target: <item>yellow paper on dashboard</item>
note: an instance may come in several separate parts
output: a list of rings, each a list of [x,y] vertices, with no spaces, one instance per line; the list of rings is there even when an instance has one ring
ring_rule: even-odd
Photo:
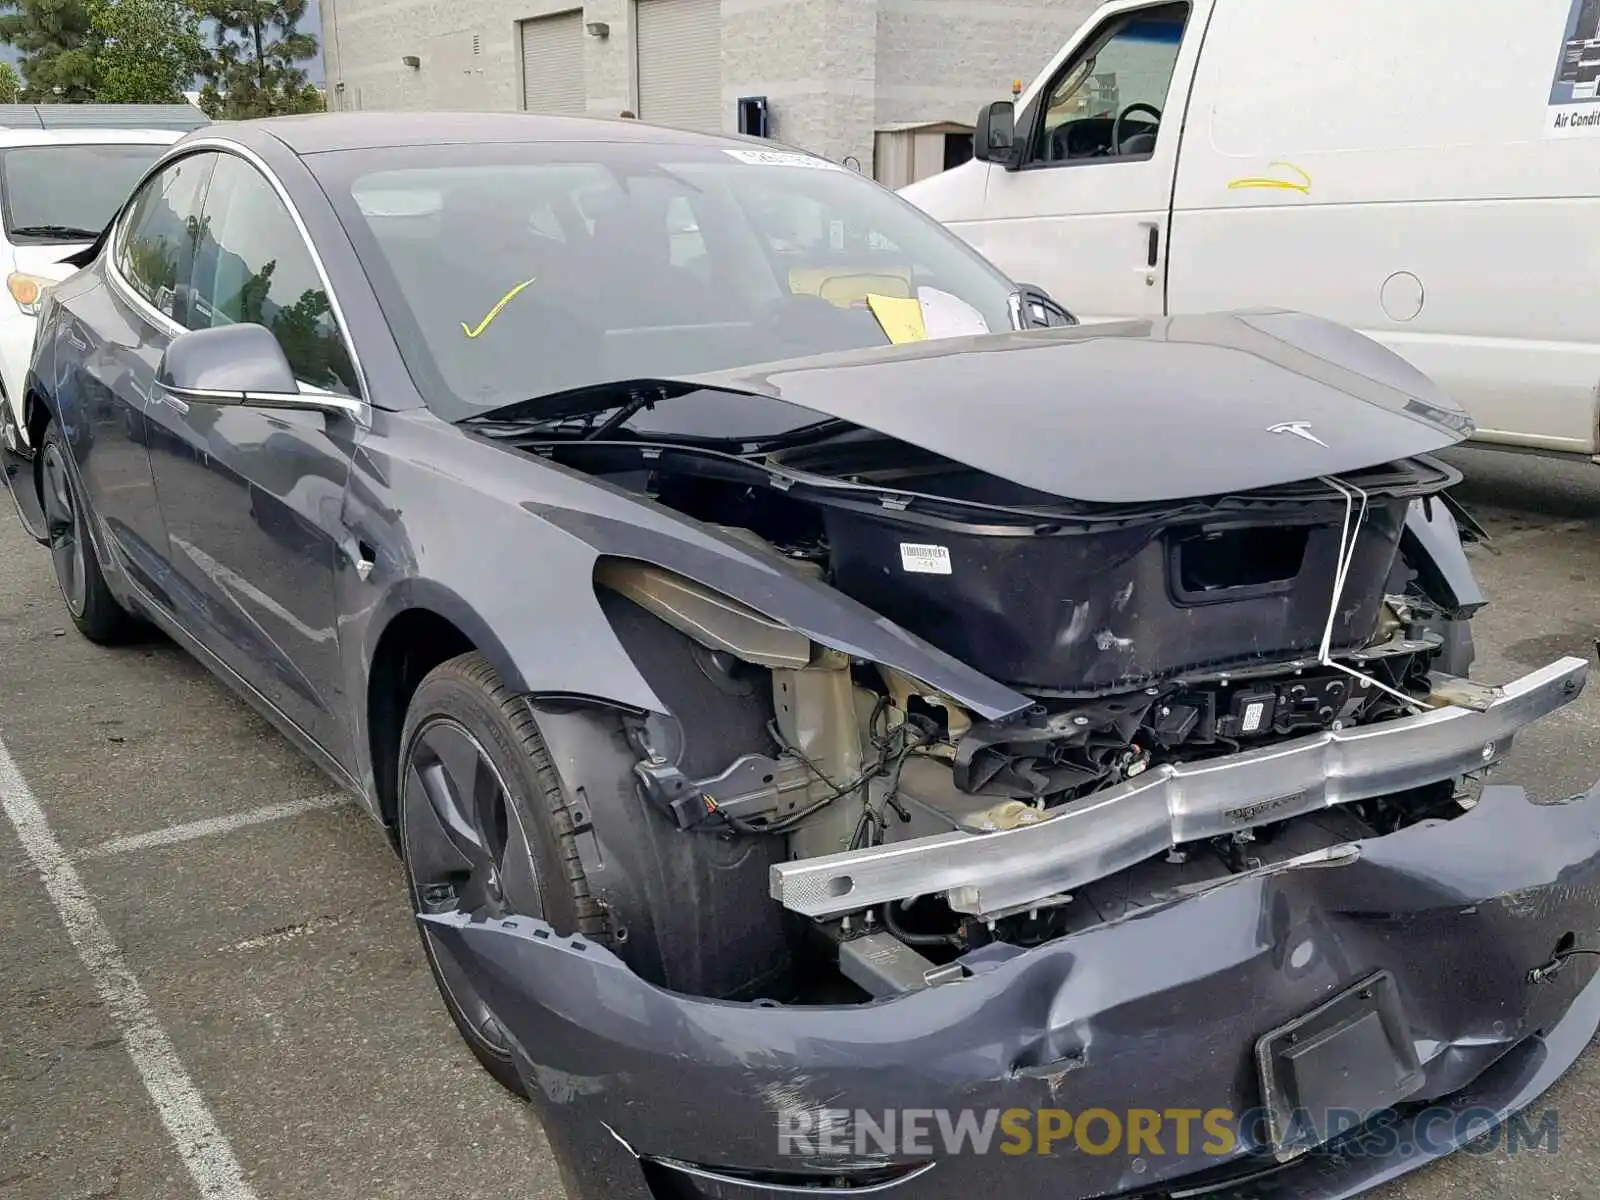
[[[922,305],[919,299],[890,297],[877,294],[868,294],[865,298],[868,305],[880,325],[893,344],[899,344],[926,340],[927,333],[923,317]]]

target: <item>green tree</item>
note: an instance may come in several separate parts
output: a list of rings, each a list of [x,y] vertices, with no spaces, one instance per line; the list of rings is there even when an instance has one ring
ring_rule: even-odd
[[[199,71],[205,79],[201,104],[214,119],[241,119],[320,110],[324,106],[321,94],[310,83],[302,64],[315,58],[319,46],[316,37],[297,28],[308,8],[308,0],[192,0],[199,14],[213,25],[213,40]]]
[[[16,103],[20,100],[22,89],[21,79],[16,70],[9,62],[0,62],[0,103]]]
[[[109,103],[177,103],[183,100],[182,94],[194,78],[204,56],[197,14],[186,0],[89,0],[96,59],[96,100]]]
[[[88,0],[0,0],[0,42],[8,43],[20,51],[20,66],[26,85],[22,99],[44,102],[54,101],[81,102],[94,100],[97,75],[96,38],[92,30]]]

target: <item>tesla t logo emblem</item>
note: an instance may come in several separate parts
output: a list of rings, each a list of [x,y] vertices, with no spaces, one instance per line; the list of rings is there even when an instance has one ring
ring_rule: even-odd
[[[1303,421],[1293,421],[1275,424],[1268,427],[1267,432],[1278,434],[1289,434],[1317,444],[1327,448],[1327,444],[1312,433],[1310,423]]]

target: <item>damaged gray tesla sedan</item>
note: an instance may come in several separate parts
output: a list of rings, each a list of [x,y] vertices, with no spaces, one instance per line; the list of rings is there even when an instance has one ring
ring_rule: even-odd
[[[486,1069],[537,1107],[572,1195],[599,1200],[848,1196],[1346,1196],[1449,1150],[1478,1128],[1451,1115],[1515,1113],[1568,1067],[1600,1023],[1600,799],[1537,805],[1513,786],[1464,787],[1503,760],[1519,731],[1578,696],[1587,664],[1564,658],[1514,680],[1473,679],[1470,622],[1483,603],[1461,543],[1475,528],[1447,496],[1459,475],[1430,455],[1471,433],[1463,412],[1403,361],[1354,333],[1293,312],[1259,312],[1081,327],[885,190],[826,161],[775,146],[619,123],[505,116],[347,114],[215,127],[177,143],[43,307],[21,438],[6,437],[5,469],[24,521],[51,550],[66,606],[87,637],[113,642],[137,619],[157,624],[256,705],[391,829],[444,1004]],[[996,1158],[884,1132],[895,1122],[985,1122],[998,1112],[1034,1151]],[[1207,1139],[1135,1122],[1201,1118]],[[1349,1149],[1381,1123],[1392,1140]]]

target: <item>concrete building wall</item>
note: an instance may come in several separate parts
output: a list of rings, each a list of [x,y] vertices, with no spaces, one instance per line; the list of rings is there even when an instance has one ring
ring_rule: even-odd
[[[1008,95],[1012,79],[1030,79],[1096,5],[1086,0],[723,0],[722,83],[725,130],[736,128],[735,102],[741,95],[767,95],[773,136],[842,161],[851,155],[869,173],[876,127],[908,121],[972,120],[982,103]],[[607,117],[637,106],[632,0],[454,0],[322,0],[321,17],[331,107],[335,109],[514,109],[521,106],[519,20],[582,8],[585,22],[607,22],[609,38],[585,37],[586,111]],[[408,54],[419,58],[417,69],[403,65]]]

